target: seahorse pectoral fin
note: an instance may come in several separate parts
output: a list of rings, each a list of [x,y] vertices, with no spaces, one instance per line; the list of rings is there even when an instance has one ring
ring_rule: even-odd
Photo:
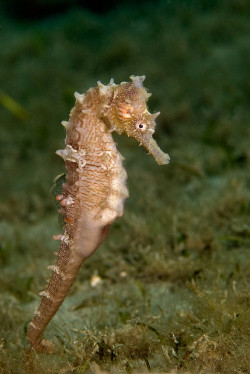
[[[143,146],[154,158],[159,165],[169,164],[170,158],[168,154],[163,152],[159,147],[153,137],[148,138],[147,136],[144,140],[143,138],[139,140],[140,142]]]

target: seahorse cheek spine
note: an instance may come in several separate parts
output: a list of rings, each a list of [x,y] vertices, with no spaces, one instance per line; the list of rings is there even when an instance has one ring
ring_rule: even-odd
[[[55,152],[64,159],[67,171],[66,182],[63,186],[62,194],[55,197],[61,204],[60,212],[64,218],[64,234],[55,235],[54,239],[62,241],[56,264],[48,267],[53,273],[45,291],[41,292],[42,299],[39,308],[29,326],[27,333],[27,338],[33,347],[38,351],[51,352],[53,348],[52,344],[48,341],[41,339],[42,332],[61,305],[74,281],[82,263],[88,257],[97,249],[108,233],[110,227],[115,220],[122,215],[125,201],[128,196],[128,190],[126,184],[127,175],[122,162],[122,157],[117,150],[111,134],[114,129],[119,133],[124,132],[144,142],[145,147],[155,156],[157,163],[168,163],[169,157],[160,150],[152,137],[155,125],[154,118],[147,110],[146,101],[149,96],[141,84],[145,77],[135,77],[131,76],[132,83],[124,82],[117,86],[112,81],[106,86],[98,82],[98,87],[89,89],[84,95],[75,94],[76,103],[70,114],[69,122],[63,121],[62,125],[66,128],[66,146],[64,150],[59,150]],[[145,131],[146,136],[141,133]]]

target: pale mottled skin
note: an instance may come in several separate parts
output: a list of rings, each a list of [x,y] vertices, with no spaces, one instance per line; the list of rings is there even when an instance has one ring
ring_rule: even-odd
[[[65,161],[67,172],[66,182],[63,186],[62,195],[56,196],[61,204],[60,212],[64,218],[64,235],[55,235],[55,239],[62,240],[56,266],[48,266],[53,272],[47,287],[41,294],[42,298],[39,308],[29,326],[27,333],[27,338],[32,346],[38,351],[49,352],[53,350],[53,344],[41,338],[43,331],[61,305],[74,281],[81,266],[85,259],[94,253],[106,236],[112,223],[123,214],[124,203],[129,194],[126,184],[127,175],[122,162],[122,157],[117,150],[111,134],[113,130],[120,134],[124,133],[137,139],[154,157],[159,165],[169,163],[169,156],[161,151],[152,137],[155,126],[155,119],[158,113],[152,115],[148,112],[146,104],[149,95],[143,86],[144,76],[140,77],[131,76],[131,83],[123,82],[119,85],[115,85],[112,81],[107,87],[98,82],[98,87],[89,89],[85,95],[75,94],[76,102],[70,114],[69,122],[62,122],[66,130],[65,150],[56,151]]]

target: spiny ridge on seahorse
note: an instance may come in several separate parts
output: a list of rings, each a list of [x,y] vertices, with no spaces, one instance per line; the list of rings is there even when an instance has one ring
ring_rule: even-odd
[[[38,351],[49,352],[53,350],[52,343],[41,338],[43,331],[61,305],[73,283],[81,266],[85,259],[92,255],[106,237],[113,222],[123,214],[124,204],[128,196],[128,191],[126,183],[127,175],[122,162],[123,158],[117,149],[111,133],[115,131],[120,134],[125,133],[129,136],[136,138],[153,156],[158,164],[167,164],[170,157],[160,149],[152,136],[156,125],[155,119],[160,113],[150,114],[147,108],[147,100],[150,95],[143,86],[144,76],[131,76],[131,82],[123,82],[119,85],[114,84],[113,80],[107,85],[98,82],[98,86],[90,89],[84,94],[75,93],[76,100],[75,105],[71,111],[69,121],[63,121],[62,124],[66,129],[65,149],[55,152],[64,159],[67,171],[66,180],[61,194],[56,196],[56,200],[61,203],[59,211],[64,219],[64,233],[53,237],[61,242],[56,265],[48,267],[53,272],[45,291],[41,292],[42,299],[39,307],[28,327],[27,338],[32,346]]]

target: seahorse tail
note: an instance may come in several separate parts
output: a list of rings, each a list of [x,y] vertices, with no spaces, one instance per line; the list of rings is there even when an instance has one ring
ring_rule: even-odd
[[[76,253],[68,258],[65,248],[62,248],[59,253],[57,264],[48,268],[50,268],[54,270],[46,290],[39,294],[43,296],[38,310],[29,325],[26,336],[32,347],[34,347],[37,351],[49,353],[53,352],[53,345],[51,342],[42,339],[42,333],[63,302],[73,283],[81,266],[81,265],[84,260],[82,256],[77,256]]]

